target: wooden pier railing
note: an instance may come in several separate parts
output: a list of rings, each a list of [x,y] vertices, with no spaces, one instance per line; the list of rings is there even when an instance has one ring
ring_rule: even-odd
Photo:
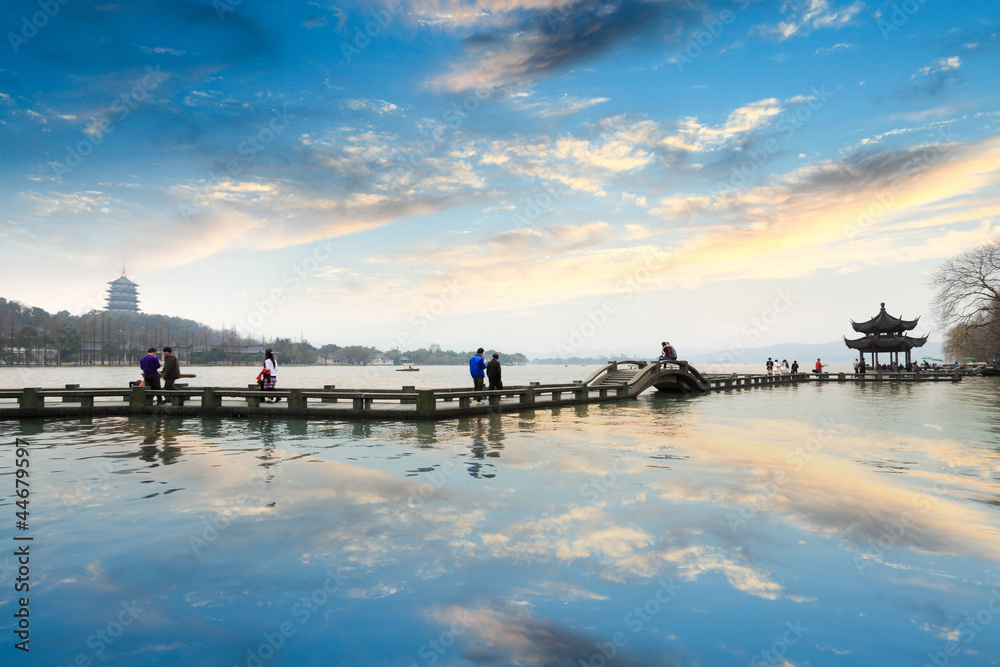
[[[66,387],[61,389],[28,388],[0,390],[0,419],[54,417],[123,416],[141,414],[167,414],[183,416],[294,416],[336,419],[442,419],[482,414],[632,399],[651,387],[666,391],[696,392],[740,390],[802,383],[962,381],[961,373],[930,372],[904,373],[877,372],[865,375],[846,373],[764,375],[750,374],[702,374],[685,362],[651,362],[627,360],[610,362],[585,380],[559,384],[533,383],[496,390],[475,391],[466,387],[426,389],[405,386],[400,390],[370,389],[337,389],[334,384],[318,388],[296,388],[262,391],[255,384],[244,387],[190,387],[158,391],[140,387],[118,389]],[[154,404],[156,396],[164,396],[166,405]]]

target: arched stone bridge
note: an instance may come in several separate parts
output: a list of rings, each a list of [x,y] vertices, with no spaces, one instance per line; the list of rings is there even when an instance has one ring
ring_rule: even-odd
[[[628,397],[634,398],[650,387],[655,387],[658,391],[673,392],[705,392],[711,389],[710,383],[701,373],[684,361],[658,361],[623,360],[609,362],[606,366],[594,372],[584,383],[593,387],[625,384]]]

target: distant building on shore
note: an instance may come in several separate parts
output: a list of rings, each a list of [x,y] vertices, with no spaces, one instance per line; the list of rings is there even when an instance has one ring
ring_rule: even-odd
[[[107,291],[107,299],[106,311],[113,312],[139,312],[137,293],[137,284],[127,278],[125,266],[123,265],[121,276],[115,280],[107,283],[110,287]]]

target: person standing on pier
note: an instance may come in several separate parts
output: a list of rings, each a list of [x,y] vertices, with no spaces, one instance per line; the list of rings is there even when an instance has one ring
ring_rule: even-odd
[[[774,362],[773,361],[771,357],[769,357],[766,363],[767,376],[768,375],[769,376],[773,375]]]
[[[158,391],[161,389],[159,372],[160,362],[156,355],[156,348],[152,347],[147,349],[147,354],[140,361],[140,367],[143,375],[145,387]],[[156,401],[157,405],[162,405],[166,403],[162,395],[156,395]]]
[[[473,380],[474,390],[485,390],[485,376],[484,371],[487,366],[482,356],[484,352],[484,348],[478,348],[476,354],[471,357],[469,362],[470,370],[470,374]],[[481,396],[477,398],[477,403],[482,403]]]
[[[501,367],[498,354],[494,353],[490,362],[487,363],[486,368],[486,373],[489,379],[489,390],[498,390],[503,388],[501,377]]]
[[[276,385],[276,373],[277,365],[271,349],[267,348],[265,352],[263,375],[264,375],[263,389],[266,391],[273,391]],[[280,397],[275,399],[266,399],[266,402],[271,403],[280,401]]]
[[[797,362],[797,360],[793,360],[793,362],[791,366],[791,373],[793,374],[797,374],[798,372],[799,366]]]
[[[164,357],[162,374],[163,376],[165,390],[175,390],[174,383],[180,376],[179,362],[177,356],[173,354],[171,347],[167,346],[163,348]]]
[[[814,372],[819,375],[823,373],[822,369],[823,369],[824,365],[821,361],[818,357],[815,365]]]

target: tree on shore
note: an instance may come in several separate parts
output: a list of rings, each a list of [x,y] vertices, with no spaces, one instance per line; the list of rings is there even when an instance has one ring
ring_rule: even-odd
[[[933,304],[938,319],[946,329],[945,351],[949,356],[960,358],[970,356],[980,359],[993,359],[1000,356],[1000,236],[948,260],[931,275],[931,285],[936,291]]]

